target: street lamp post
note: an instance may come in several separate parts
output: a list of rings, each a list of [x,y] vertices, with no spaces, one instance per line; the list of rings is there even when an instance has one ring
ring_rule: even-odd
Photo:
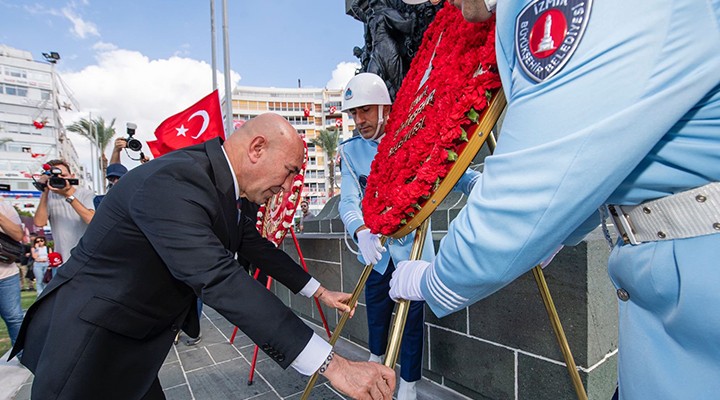
[[[47,53],[42,53],[42,55],[50,65],[51,69],[51,80],[52,98],[50,102],[55,128],[53,132],[54,134],[55,150],[59,158],[62,158],[60,146],[60,140],[59,142],[62,127],[58,109],[57,108],[57,100],[59,93],[58,85],[55,68],[57,63],[61,58],[58,52],[51,51]],[[41,114],[43,111],[40,111]]]

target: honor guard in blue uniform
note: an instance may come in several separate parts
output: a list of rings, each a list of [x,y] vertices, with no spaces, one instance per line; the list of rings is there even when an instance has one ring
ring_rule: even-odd
[[[391,108],[391,101],[385,83],[377,74],[361,73],[352,78],[346,86],[343,97],[342,111],[350,114],[354,120],[360,135],[343,142],[339,150],[342,161],[341,201],[338,209],[347,231],[359,246],[358,259],[362,265],[373,264],[374,268],[367,281],[365,291],[369,333],[370,361],[381,362],[387,346],[387,339],[395,303],[388,295],[390,279],[395,268],[395,262],[409,258],[414,236],[414,232],[400,239],[389,238],[385,246],[380,244],[380,235],[372,234],[364,223],[361,205],[372,161],[377,153],[378,144],[385,133],[385,124]],[[397,400],[416,400],[415,384],[421,377],[423,345],[424,302],[411,302],[402,341],[400,357],[401,377]],[[468,170],[454,189],[468,194],[479,175],[476,171]],[[431,229],[428,230],[422,254],[422,260],[431,261],[434,256]]]
[[[619,395],[621,399],[708,399],[720,396],[720,207],[720,0],[601,0],[518,0],[497,3],[497,60],[508,105],[495,155],[487,158],[482,176],[470,196],[467,205],[451,225],[434,262],[400,262],[391,284],[392,297],[426,301],[436,315],[445,316],[487,297],[532,268],[562,243],[575,244],[601,221],[600,214],[608,214],[620,233],[607,265],[619,299]],[[453,0],[468,21],[478,21],[489,15],[484,0]],[[414,268],[425,268],[422,274],[412,273]]]

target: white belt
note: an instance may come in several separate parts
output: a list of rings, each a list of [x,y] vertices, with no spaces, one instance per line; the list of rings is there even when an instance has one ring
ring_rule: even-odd
[[[700,187],[633,206],[607,205],[609,213],[620,236],[626,244],[637,244],[646,242],[689,238],[704,235],[720,233],[720,182],[714,182]]]

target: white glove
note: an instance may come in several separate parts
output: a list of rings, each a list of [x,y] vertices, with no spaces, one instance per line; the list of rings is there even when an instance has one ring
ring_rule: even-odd
[[[425,300],[422,294],[420,285],[425,272],[432,264],[426,261],[420,260],[413,260],[409,261],[403,261],[398,264],[394,272],[390,281],[390,288],[389,295],[395,301],[402,299],[414,301],[421,301]]]
[[[381,259],[383,254],[386,250],[380,241],[380,234],[372,234],[369,229],[364,229],[357,232],[358,244],[363,260],[368,264],[376,265]]]

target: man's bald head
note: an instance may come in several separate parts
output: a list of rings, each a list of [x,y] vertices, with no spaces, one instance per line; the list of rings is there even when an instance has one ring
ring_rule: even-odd
[[[279,115],[267,112],[248,121],[236,130],[223,145],[237,178],[241,195],[256,203],[261,204],[274,194],[281,190],[289,190],[292,182],[292,178],[300,172],[304,155],[304,146],[303,141],[289,122]]]
[[[277,139],[284,140],[289,140],[288,144],[293,144],[302,146],[302,140],[299,136],[296,131],[288,121],[280,115],[272,113],[265,113],[251,119],[235,130],[233,134],[228,138],[227,142],[232,142],[258,134],[265,135],[269,140],[273,141]]]

